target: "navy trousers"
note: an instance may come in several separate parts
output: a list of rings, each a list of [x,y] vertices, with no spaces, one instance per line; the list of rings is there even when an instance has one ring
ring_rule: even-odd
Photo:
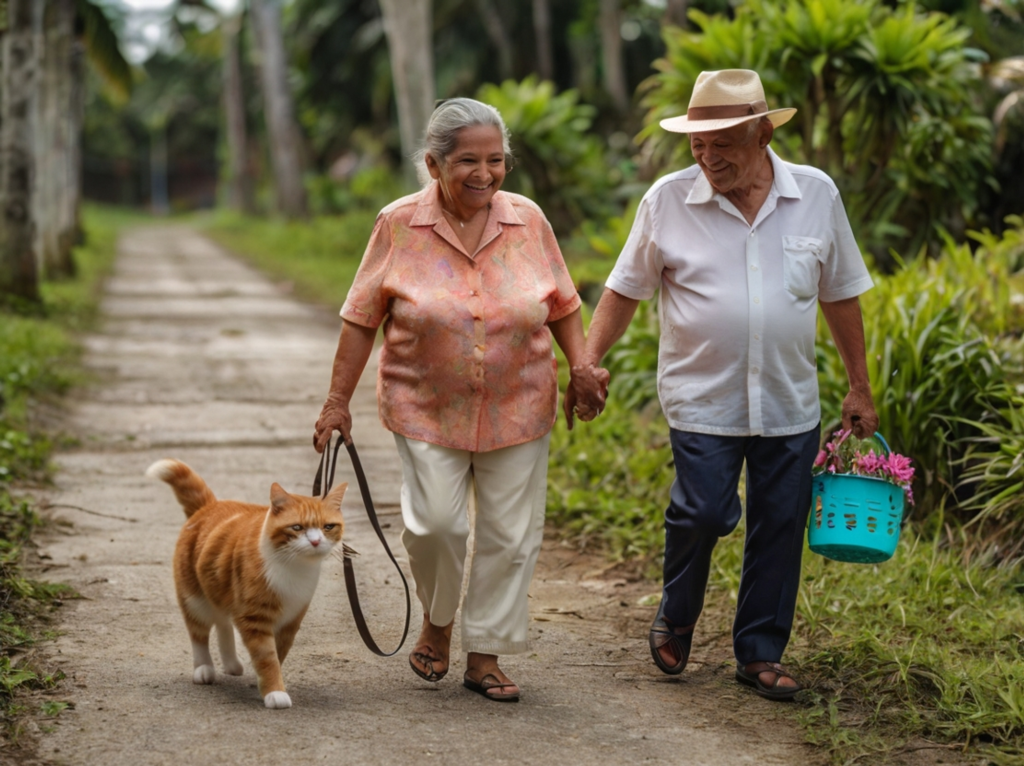
[[[734,654],[740,666],[757,661],[780,662],[791,632],[799,584],[804,535],[811,498],[811,468],[819,447],[820,425],[808,432],[784,437],[745,436],[737,437],[670,431],[676,474],[665,518],[666,540],[665,544],[663,604],[665,617],[673,624],[682,626],[696,624],[703,607],[712,553],[718,540],[735,530],[742,512],[737,490],[740,472],[746,462],[746,534],[737,609],[733,629]]]

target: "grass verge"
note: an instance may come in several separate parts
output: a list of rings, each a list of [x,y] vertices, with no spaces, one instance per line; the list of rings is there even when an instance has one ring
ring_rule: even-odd
[[[75,250],[76,278],[42,284],[43,305],[28,313],[0,312],[0,744],[6,752],[18,755],[27,720],[39,715],[55,716],[67,705],[62,702],[36,702],[36,709],[26,704],[29,690],[52,688],[63,676],[36,665],[31,647],[51,635],[49,615],[62,599],[74,594],[64,585],[36,582],[24,576],[22,566],[34,532],[42,522],[32,505],[31,490],[48,480],[48,462],[55,440],[44,415],[48,408],[81,379],[77,333],[90,327],[97,317],[101,285],[113,262],[117,229],[128,220],[124,214],[88,208],[84,216],[86,243]]]

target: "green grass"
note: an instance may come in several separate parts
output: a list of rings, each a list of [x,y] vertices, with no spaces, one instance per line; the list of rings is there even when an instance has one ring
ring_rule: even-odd
[[[113,264],[117,229],[134,218],[120,212],[87,208],[85,214],[86,243],[75,250],[76,278],[41,284],[42,304],[27,313],[0,312],[0,552],[0,746],[17,743],[23,715],[30,712],[20,701],[23,690],[51,688],[62,676],[27,663],[25,651],[47,635],[47,614],[66,596],[73,595],[65,585],[34,582],[22,573],[23,550],[41,521],[32,504],[30,490],[48,480],[49,458],[57,435],[47,432],[39,411],[53,404],[82,378],[78,332],[88,329],[96,320],[102,280]],[[64,704],[47,701],[40,712],[54,716]]]
[[[247,217],[222,211],[200,222],[205,232],[226,248],[250,261],[255,266],[275,279],[292,283],[296,295],[303,299],[340,310],[360,262],[374,225],[376,212],[359,211],[340,216],[317,217],[308,221],[288,222],[277,219]]]

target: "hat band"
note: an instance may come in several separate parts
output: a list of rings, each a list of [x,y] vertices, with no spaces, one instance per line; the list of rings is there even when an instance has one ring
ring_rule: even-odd
[[[699,107],[689,107],[686,116],[688,120],[709,120],[742,117],[768,112],[767,104],[763,99],[746,104]]]

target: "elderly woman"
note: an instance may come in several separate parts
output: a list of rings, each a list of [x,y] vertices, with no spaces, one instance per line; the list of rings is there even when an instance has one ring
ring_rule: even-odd
[[[427,681],[439,682],[449,671],[451,635],[459,602],[469,533],[468,496],[475,496],[475,547],[461,621],[461,647],[468,653],[464,686],[494,701],[518,701],[521,689],[500,669],[497,656],[528,651],[528,590],[543,537],[549,436],[557,411],[557,380],[552,335],[573,366],[585,350],[579,299],[549,223],[537,205],[520,195],[499,191],[512,162],[507,129],[495,108],[467,98],[442,101],[429,119],[422,153],[423,189],[382,209],[341,314],[343,323],[328,396],[315,428],[314,445],[321,452],[335,428],[347,437],[351,427],[349,401],[370,354],[378,326],[384,323],[377,390],[381,422],[394,434],[403,469],[401,496],[405,546],[424,614],[421,634],[408,660],[415,674]],[[563,405],[571,429],[573,402],[571,396]]]

